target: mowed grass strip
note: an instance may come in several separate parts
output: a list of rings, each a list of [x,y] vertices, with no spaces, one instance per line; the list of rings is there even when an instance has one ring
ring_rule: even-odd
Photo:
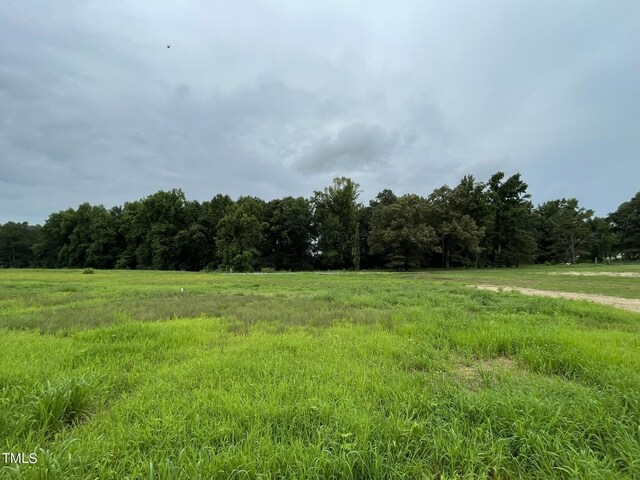
[[[4,465],[0,474],[10,478],[624,478],[640,478],[640,315],[590,304],[469,290],[456,284],[424,279],[417,282],[401,274],[334,274],[214,275],[159,272],[98,272],[90,277],[77,272],[23,272],[29,288],[14,288],[14,296],[4,295],[0,315],[0,451],[38,453],[36,465]],[[0,272],[0,282],[21,282],[21,271]]]

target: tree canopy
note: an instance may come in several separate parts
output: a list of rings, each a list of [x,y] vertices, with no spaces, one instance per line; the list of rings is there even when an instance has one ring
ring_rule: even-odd
[[[144,198],[110,208],[83,203],[77,207],[51,213],[42,226],[12,221],[0,225],[0,268],[40,267],[51,268],[127,268],[136,269],[254,271],[266,268],[279,270],[387,268],[406,269],[427,267],[515,266],[528,263],[599,261],[617,256],[630,260],[640,259],[640,192],[620,206],[606,218],[598,217],[574,198],[550,200],[534,208],[526,184],[518,173],[507,178],[503,172],[496,172],[485,183],[465,175],[455,187],[444,186],[437,188],[426,197],[413,194],[398,195],[386,188],[366,205],[359,204],[360,186],[348,177],[335,178],[332,184],[308,197],[287,197],[267,201],[246,195],[235,200],[221,193],[204,202],[188,200],[182,190],[159,191]]]
[[[342,177],[333,179],[333,184],[322,191],[316,191],[311,201],[313,210],[313,222],[317,236],[315,246],[316,261],[318,266],[324,268],[336,269],[351,268],[353,264],[352,248],[356,231],[357,219],[357,214],[359,207],[357,200],[360,193],[358,184],[346,177]]]
[[[621,204],[616,211],[610,214],[609,219],[613,225],[613,228],[616,233],[619,247],[622,255],[630,259],[638,259],[640,256],[640,191],[631,199]]]
[[[401,197],[394,202],[375,209],[372,216],[372,222],[369,242],[372,254],[382,254],[387,268],[402,269],[417,268],[426,264],[428,257],[433,251],[438,249],[436,233],[433,227],[427,224],[428,206],[427,202],[419,196],[410,194]]]

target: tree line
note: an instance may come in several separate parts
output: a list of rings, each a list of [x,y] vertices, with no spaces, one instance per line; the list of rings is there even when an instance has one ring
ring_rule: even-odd
[[[366,205],[359,203],[359,185],[347,177],[336,178],[330,186],[308,198],[290,196],[269,201],[247,196],[233,200],[227,195],[216,195],[211,200],[202,202],[187,200],[182,190],[160,191],[144,198],[111,208],[87,203],[51,214],[43,225],[13,222],[0,225],[0,267],[16,267],[241,271],[333,269],[396,269],[507,266],[527,264],[609,260],[613,257],[635,260],[640,259],[640,192],[605,218],[595,216],[593,211],[583,208],[575,198],[553,200],[534,207],[519,173],[506,178],[504,172],[497,172],[486,182],[477,182],[472,175],[464,176],[456,187],[442,186],[426,197],[413,194],[398,196],[386,188]]]

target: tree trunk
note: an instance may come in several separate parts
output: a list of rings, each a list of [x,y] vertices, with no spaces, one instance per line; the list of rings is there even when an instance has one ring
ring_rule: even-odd
[[[572,243],[570,246],[571,259],[571,263],[574,264],[576,264],[576,252],[575,245]]]

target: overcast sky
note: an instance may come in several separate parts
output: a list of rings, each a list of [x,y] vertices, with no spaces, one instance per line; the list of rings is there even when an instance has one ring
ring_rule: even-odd
[[[497,170],[522,174],[535,204],[561,197],[576,197],[585,206],[604,216],[640,190],[640,3],[636,1],[424,1],[364,1],[236,0],[232,1],[2,0],[0,7],[0,223],[11,220],[42,223],[50,213],[86,202],[110,207],[163,190],[182,187],[189,199],[206,200],[218,193],[258,196],[266,200],[289,195],[306,197],[330,184],[334,176],[349,176],[360,184],[365,203],[383,189],[426,195],[441,184],[455,185],[467,172],[484,182]]]

